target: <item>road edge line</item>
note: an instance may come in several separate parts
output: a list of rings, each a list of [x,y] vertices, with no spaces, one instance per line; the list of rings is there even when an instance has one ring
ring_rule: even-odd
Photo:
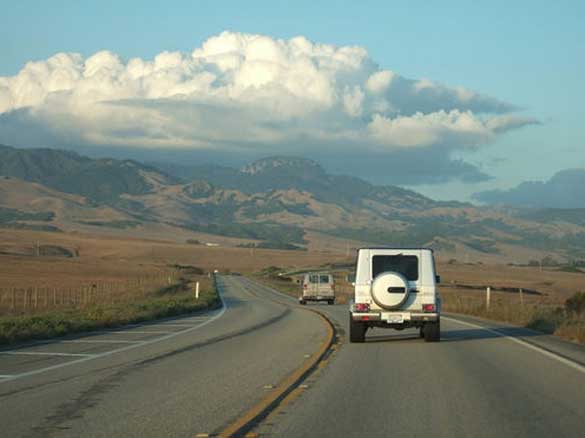
[[[216,435],[222,438],[232,438],[244,435],[255,427],[284,401],[317,367],[329,351],[334,342],[336,331],[332,322],[325,314],[313,309],[298,308],[301,310],[312,312],[319,315],[327,328],[327,336],[317,352],[304,362],[302,366],[287,376],[284,381],[280,383],[278,387],[253,406],[243,415],[222,430]]]
[[[167,340],[177,336],[191,332],[209,324],[222,317],[228,308],[227,302],[223,299],[223,295],[219,291],[216,284],[216,290],[220,299],[222,306],[217,313],[200,324],[188,329],[176,332],[172,332],[166,335],[150,340],[144,340],[134,344],[130,344],[124,347],[96,354],[90,357],[85,357],[54,365],[18,374],[11,375],[11,376],[0,380],[0,384],[11,382],[20,379],[59,369],[105,357],[129,350],[132,350],[144,346]],[[209,311],[214,313],[218,309],[214,309]],[[181,316],[187,318],[187,314]]]
[[[467,326],[484,330],[521,345],[527,348],[540,353],[548,357],[564,364],[582,373],[585,373],[585,367],[578,362],[539,346],[528,341],[507,335],[499,331],[499,330],[460,320],[452,317],[443,316],[440,318]]]

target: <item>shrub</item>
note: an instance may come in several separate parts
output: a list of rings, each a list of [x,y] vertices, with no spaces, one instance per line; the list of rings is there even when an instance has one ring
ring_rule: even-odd
[[[566,311],[577,314],[581,314],[585,312],[585,292],[578,292],[571,297],[566,300],[565,305]]]

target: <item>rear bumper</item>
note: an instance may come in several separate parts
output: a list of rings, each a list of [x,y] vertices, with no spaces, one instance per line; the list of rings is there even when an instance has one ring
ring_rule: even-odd
[[[427,322],[437,322],[440,318],[440,313],[431,313],[391,312],[368,312],[362,313],[354,312],[350,312],[351,318],[353,321],[378,323],[381,325],[387,324],[393,326],[400,325],[407,326]],[[396,322],[396,318],[400,319],[402,316],[402,322]]]
[[[299,301],[325,301],[334,300],[336,296],[332,295],[315,295],[311,296],[303,296],[299,297]]]

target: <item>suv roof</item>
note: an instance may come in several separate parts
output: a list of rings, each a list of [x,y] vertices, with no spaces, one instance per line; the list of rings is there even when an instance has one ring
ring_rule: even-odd
[[[392,246],[370,246],[366,247],[362,247],[357,250],[374,250],[378,249],[391,250],[425,250],[434,251],[433,248],[429,247],[413,246],[400,246],[396,247]]]

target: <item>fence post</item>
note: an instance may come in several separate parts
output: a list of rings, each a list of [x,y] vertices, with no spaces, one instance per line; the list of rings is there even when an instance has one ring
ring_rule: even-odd
[[[199,299],[199,281],[197,281],[195,287],[195,295],[196,299]]]
[[[520,298],[520,302],[522,310],[524,307],[524,297],[523,290],[521,287],[519,290]]]
[[[486,310],[488,310],[488,312],[490,308],[491,292],[491,287],[488,286],[486,289]]]

